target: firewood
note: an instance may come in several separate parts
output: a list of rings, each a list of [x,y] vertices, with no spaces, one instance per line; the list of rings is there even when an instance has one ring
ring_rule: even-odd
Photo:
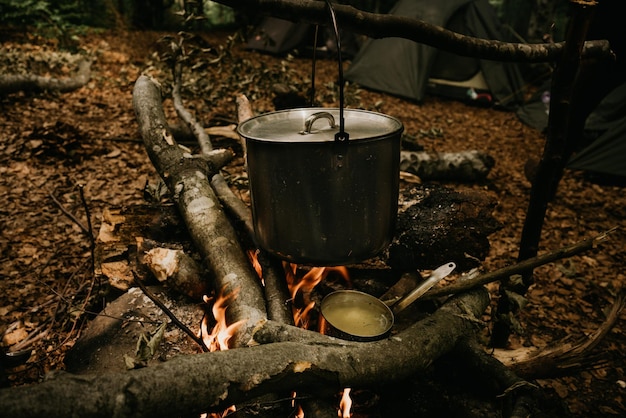
[[[480,317],[490,301],[486,290],[481,289],[451,299],[428,318],[385,340],[367,343],[349,342],[290,326],[269,321],[260,323],[252,333],[252,341],[259,345],[224,351],[182,356],[154,366],[121,373],[79,376],[66,373],[60,373],[37,385],[0,390],[0,401],[5,415],[24,418],[31,417],[164,417],[181,416],[204,411],[219,411],[232,404],[243,403],[267,393],[295,390],[329,397],[345,387],[373,387],[408,377],[425,369],[438,357],[453,350],[459,341],[474,332],[475,324],[471,318]]]
[[[403,200],[409,207],[401,208],[398,218],[395,238],[389,248],[389,265],[401,271],[429,270],[450,261],[454,261],[461,272],[479,265],[488,253],[490,247],[488,236],[499,229],[501,225],[491,214],[497,203],[491,195],[478,191],[457,191],[441,186],[433,185],[427,186],[418,185],[403,193]]]

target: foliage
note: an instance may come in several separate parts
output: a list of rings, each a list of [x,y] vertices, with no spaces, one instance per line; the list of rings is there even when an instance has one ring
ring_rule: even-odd
[[[78,44],[77,33],[84,18],[79,2],[75,0],[58,0],[54,1],[38,0],[0,0],[0,24],[7,26],[15,26],[27,28],[33,27],[41,35],[59,40],[59,45],[62,49],[75,50]]]

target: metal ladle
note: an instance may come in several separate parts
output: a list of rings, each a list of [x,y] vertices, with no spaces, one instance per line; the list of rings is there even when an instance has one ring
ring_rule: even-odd
[[[456,267],[455,263],[451,262],[443,265],[434,270],[428,278],[405,296],[391,301],[383,301],[371,295],[361,292],[350,290],[341,290],[330,293],[322,300],[320,308],[321,318],[320,332],[340,338],[356,341],[374,341],[384,338],[389,334],[394,322],[394,316],[414,302],[440,281],[451,273]],[[342,311],[342,315],[337,315],[338,311]]]

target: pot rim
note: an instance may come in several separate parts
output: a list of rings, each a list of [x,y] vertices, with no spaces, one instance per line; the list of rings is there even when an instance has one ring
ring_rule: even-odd
[[[340,108],[308,107],[281,110],[258,115],[241,122],[237,127],[237,133],[248,141],[254,141],[266,143],[282,143],[315,144],[331,142],[335,142],[334,134],[340,131],[338,123],[333,127],[329,126],[328,122],[317,122],[318,128],[307,134],[303,134],[305,120],[315,113],[324,112],[330,113],[339,122]],[[404,131],[404,126],[398,118],[385,114],[362,109],[344,109],[345,130],[350,136],[348,142],[358,141],[363,142],[383,139],[400,135]]]

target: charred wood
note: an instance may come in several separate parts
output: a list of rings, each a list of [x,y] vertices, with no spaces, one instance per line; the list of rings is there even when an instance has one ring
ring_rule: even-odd
[[[487,236],[499,229],[501,225],[491,214],[497,203],[493,197],[485,193],[469,191],[456,191],[440,186],[417,186],[404,194],[403,199],[409,207],[399,212],[396,235],[389,249],[389,265],[401,271],[428,270],[451,261],[455,262],[460,270],[467,270],[478,266],[488,253],[490,246]]]

